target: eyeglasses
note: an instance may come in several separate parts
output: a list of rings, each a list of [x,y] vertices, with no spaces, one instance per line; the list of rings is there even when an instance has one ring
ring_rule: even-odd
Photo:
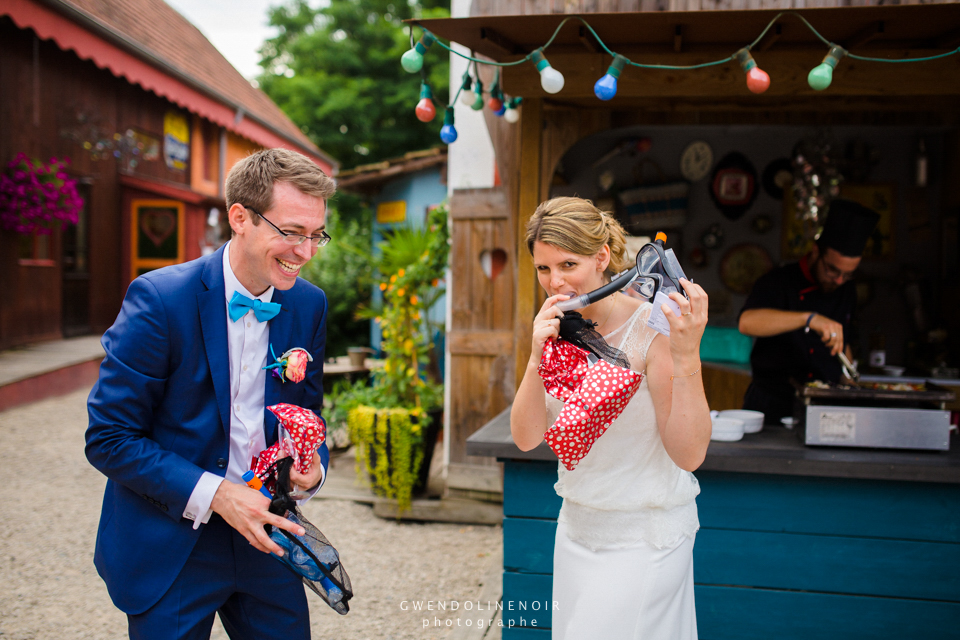
[[[298,246],[309,239],[313,247],[323,247],[332,239],[325,231],[321,231],[319,236],[307,236],[283,231],[267,219],[260,213],[251,207],[244,207],[256,214],[265,221],[282,236],[285,243],[292,246]]]
[[[843,271],[832,265],[821,258],[820,262],[823,266],[825,272],[829,279],[833,280],[842,279],[843,281],[847,281],[853,278],[855,274],[855,270],[851,271]]]

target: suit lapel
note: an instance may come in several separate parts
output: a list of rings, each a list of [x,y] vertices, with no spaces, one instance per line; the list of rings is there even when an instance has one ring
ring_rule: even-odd
[[[202,280],[207,290],[197,294],[203,340],[222,424],[228,443],[230,436],[230,409],[229,359],[225,289],[223,273],[223,256],[224,246],[211,256],[203,270]]]
[[[295,337],[293,333],[293,310],[284,299],[284,292],[275,288],[272,298],[272,302],[281,304],[281,311],[274,318],[269,321],[269,345],[272,345],[274,353],[278,357],[287,350],[294,347],[305,345],[294,344]],[[268,446],[277,440],[277,421],[275,416],[265,408],[281,402],[281,392],[284,384],[294,384],[290,382],[283,382],[271,373],[267,374],[265,382],[265,389],[264,424],[266,441]],[[273,364],[273,358],[268,348],[268,364]]]

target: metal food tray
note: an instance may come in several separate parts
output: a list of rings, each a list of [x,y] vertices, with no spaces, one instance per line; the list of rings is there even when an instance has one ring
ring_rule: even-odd
[[[873,401],[897,401],[905,403],[923,402],[940,404],[954,401],[956,396],[953,391],[927,381],[925,383],[926,391],[903,390],[905,391],[868,389],[854,386],[833,386],[829,388],[810,387],[796,382],[793,383],[799,398],[814,400],[818,403],[828,400],[841,400],[849,402],[862,401],[866,403]]]

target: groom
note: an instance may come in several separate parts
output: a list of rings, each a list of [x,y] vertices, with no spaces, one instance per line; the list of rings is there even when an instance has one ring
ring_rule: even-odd
[[[108,477],[96,545],[95,564],[116,606],[128,615],[130,638],[209,638],[215,612],[232,638],[310,638],[306,597],[300,578],[267,553],[284,553],[263,531],[267,523],[302,535],[301,527],[268,512],[269,500],[240,479],[255,455],[278,440],[277,420],[265,407],[284,402],[321,412],[327,304],[323,291],[297,277],[301,268],[330,237],[324,232],[326,204],[336,184],[307,158],[289,150],[274,149],[257,152],[233,166],[224,186],[233,239],[213,255],[148,273],[131,282],[117,320],[102,338],[106,356],[88,402],[89,426],[86,435],[86,455],[91,464]],[[277,355],[299,346],[313,355],[303,382],[282,381],[262,369]],[[325,443],[318,448],[308,475],[291,470],[291,483],[313,494],[322,483],[329,457]]]

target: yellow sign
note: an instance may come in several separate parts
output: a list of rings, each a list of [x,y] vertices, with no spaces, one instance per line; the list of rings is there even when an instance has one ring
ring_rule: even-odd
[[[392,201],[378,204],[376,212],[376,218],[377,222],[382,224],[404,222],[406,218],[406,201]]]
[[[167,111],[164,117],[164,158],[168,168],[176,170],[186,170],[190,155],[190,147],[189,142],[190,138],[189,127],[186,117],[175,111]]]

